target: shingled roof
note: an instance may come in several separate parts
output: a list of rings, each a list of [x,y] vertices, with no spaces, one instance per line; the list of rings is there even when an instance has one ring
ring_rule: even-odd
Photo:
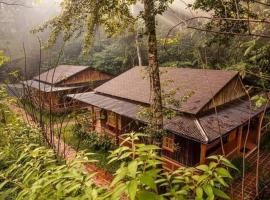
[[[90,67],[86,66],[82,66],[70,65],[60,65],[55,68],[53,68],[43,73],[38,76],[34,77],[34,80],[41,81],[45,83],[52,84],[57,84],[83,71]]]
[[[182,103],[180,108],[175,108],[183,113],[196,114],[223,88],[239,73],[234,71],[199,69],[184,68],[160,67],[162,88],[167,93],[173,90],[177,91],[174,98],[179,100],[187,95],[192,94],[187,101]],[[146,67],[135,67],[109,81],[94,90],[97,92],[138,102],[149,104],[150,96],[150,83],[147,74]]]

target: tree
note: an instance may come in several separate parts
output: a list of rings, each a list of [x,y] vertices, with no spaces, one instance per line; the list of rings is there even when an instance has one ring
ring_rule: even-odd
[[[4,55],[4,53],[1,49],[0,51],[0,66],[1,66],[10,60],[10,58]]]
[[[99,1],[100,0],[65,0],[61,2],[62,11],[60,15],[47,22],[34,32],[38,31],[42,31],[47,28],[51,29],[51,35],[48,41],[49,45],[55,43],[58,37],[62,34],[65,41],[69,40],[74,36],[79,36],[84,33],[84,53],[89,53],[90,48],[96,31],[101,25],[110,37],[116,34],[127,30],[127,26],[131,31],[137,18],[134,17],[131,12],[131,6],[141,2],[144,4],[144,11],[138,17],[138,18],[142,17],[145,23],[146,33],[148,37],[148,67],[151,89],[151,98],[150,103],[152,119],[150,122],[155,132],[159,133],[163,126],[162,105],[161,91],[157,53],[156,22],[156,14],[162,14],[167,8],[169,3],[173,2],[173,0],[146,0],[142,1],[136,0],[127,0],[123,1],[115,0],[112,1],[108,0]]]

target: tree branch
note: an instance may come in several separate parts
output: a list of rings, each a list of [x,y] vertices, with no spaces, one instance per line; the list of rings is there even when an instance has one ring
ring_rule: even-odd
[[[260,4],[266,6],[270,6],[270,4],[265,3],[260,1],[255,1],[257,0],[253,1],[258,4]]]
[[[19,6],[28,8],[32,8],[32,7],[24,5],[25,4],[15,3],[9,3],[4,1],[0,1],[0,4],[3,4],[9,6]]]
[[[234,35],[244,37],[255,37],[270,38],[270,35],[257,34],[251,33],[243,33],[229,32],[223,31],[225,32],[211,30],[205,29],[200,28],[191,26],[187,26],[187,28],[188,28],[200,31],[213,33],[227,35]]]

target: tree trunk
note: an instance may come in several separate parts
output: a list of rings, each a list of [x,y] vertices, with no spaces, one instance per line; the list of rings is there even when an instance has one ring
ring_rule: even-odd
[[[138,60],[138,65],[141,66],[142,66],[142,60],[140,48],[139,39],[139,31],[137,30],[135,41],[136,44],[136,48]]]
[[[155,17],[154,6],[154,1],[152,0],[145,0],[144,3],[144,9],[145,13],[144,17],[146,29],[148,36],[148,68],[150,80],[151,94],[150,100],[151,108],[151,118],[152,118],[150,122],[154,132],[155,134],[156,132],[158,141],[160,141],[161,138],[159,133],[160,133],[163,127],[162,103],[161,91],[159,70],[157,58],[157,46]]]

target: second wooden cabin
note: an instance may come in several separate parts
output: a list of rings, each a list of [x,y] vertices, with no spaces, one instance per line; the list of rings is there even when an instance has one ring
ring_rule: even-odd
[[[31,80],[23,82],[25,94],[25,98],[31,101],[35,106],[40,106],[44,109],[49,110],[55,113],[59,113],[71,110],[79,105],[69,99],[65,98],[67,94],[74,94],[82,92],[92,91],[96,87],[100,85],[106,81],[112,78],[112,75],[104,72],[99,71],[93,68],[87,66],[65,65],[60,65],[55,68],[53,68],[35,77]]]

